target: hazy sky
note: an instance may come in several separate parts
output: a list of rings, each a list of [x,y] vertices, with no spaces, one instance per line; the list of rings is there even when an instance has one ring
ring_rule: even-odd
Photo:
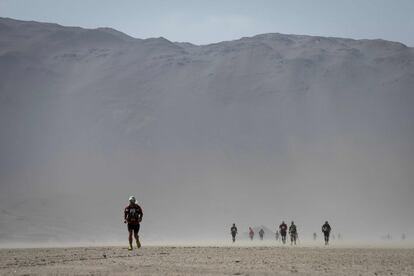
[[[206,44],[264,33],[273,32],[357,38],[378,38],[402,42],[410,46],[414,46],[414,1],[410,0],[269,0],[257,0],[253,1],[241,0],[174,0],[153,0],[149,1],[135,0],[112,1],[101,0],[0,0],[0,16],[18,19],[58,23],[64,25],[87,27],[91,28],[104,26],[111,27],[138,38],[158,37],[162,36],[173,41],[184,41],[199,44]]]

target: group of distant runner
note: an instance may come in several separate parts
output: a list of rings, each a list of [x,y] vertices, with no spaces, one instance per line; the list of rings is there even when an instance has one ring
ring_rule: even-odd
[[[280,238],[283,244],[286,244],[286,239],[288,232],[290,237],[291,245],[296,245],[298,238],[298,230],[293,220],[289,226],[283,221],[276,230],[275,235],[276,241]],[[322,232],[324,236],[325,245],[329,245],[329,239],[331,231],[331,227],[327,220],[322,226]],[[234,222],[230,230],[233,242],[236,242],[237,228]],[[249,227],[249,238],[253,241],[255,233],[253,228]],[[258,233],[259,233],[260,240],[263,240],[265,232],[263,228],[261,228]],[[314,238],[316,241],[316,233],[314,233]]]
[[[135,238],[137,248],[141,248],[141,245],[138,234],[140,229],[140,224],[142,220],[143,216],[143,211],[141,207],[136,203],[136,199],[133,195],[129,199],[129,205],[125,207],[124,212],[124,221],[127,225],[128,230],[129,234],[128,241],[129,239],[129,250],[133,250],[133,238]],[[276,240],[279,240],[279,236],[280,236],[282,243],[285,244],[287,235],[289,232],[291,243],[291,245],[296,245],[298,238],[298,231],[297,227],[293,221],[289,227],[283,220],[276,231]],[[331,227],[327,220],[322,227],[322,232],[324,235],[325,245],[328,245],[331,231]],[[230,230],[233,242],[235,242],[238,231],[236,226],[234,222]],[[249,226],[249,236],[252,241],[255,234],[253,229]],[[261,240],[263,240],[265,232],[263,228],[261,228],[258,233]],[[316,239],[316,233],[314,233],[314,239]]]

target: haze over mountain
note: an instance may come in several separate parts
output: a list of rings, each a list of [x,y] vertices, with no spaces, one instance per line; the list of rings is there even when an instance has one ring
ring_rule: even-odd
[[[414,223],[412,219],[414,185],[414,49],[397,42],[278,34],[265,34],[201,46],[184,43],[175,43],[163,38],[137,39],[109,28],[89,29],[0,18],[0,208],[0,241],[39,240],[65,241],[118,239],[126,233],[122,215],[129,195],[135,194],[144,209],[143,237],[155,239],[196,238],[228,238],[230,225],[235,221],[241,233],[250,225],[267,225],[272,229],[283,220],[296,220],[302,238],[319,230],[324,220],[329,220],[336,232],[343,232],[345,237],[368,238],[390,232],[398,236],[403,232],[414,235]]]

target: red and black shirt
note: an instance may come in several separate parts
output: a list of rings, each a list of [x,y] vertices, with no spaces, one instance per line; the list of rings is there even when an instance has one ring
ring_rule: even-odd
[[[126,207],[125,206],[124,214],[124,218],[127,222],[129,224],[139,224],[142,218],[143,214],[142,208],[139,205],[135,204],[131,204]]]

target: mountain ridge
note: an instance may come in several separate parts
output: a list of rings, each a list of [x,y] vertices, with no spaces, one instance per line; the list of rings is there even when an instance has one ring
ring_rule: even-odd
[[[119,211],[128,195],[135,193],[151,216],[146,216],[146,226],[155,237],[171,233],[186,237],[195,232],[220,237],[221,226],[233,222],[239,226],[274,224],[274,216],[265,210],[277,210],[284,217],[301,222],[301,231],[313,233],[321,220],[335,220],[335,227],[348,236],[359,235],[349,225],[364,225],[366,219],[373,223],[358,232],[388,232],[387,227],[394,223],[404,228],[401,232],[414,232],[414,225],[402,217],[409,217],[412,209],[414,138],[414,49],[395,42],[271,34],[200,46],[184,43],[174,43],[164,38],[136,39],[110,29],[87,29],[0,19],[0,166],[2,202],[0,216],[6,216],[15,200],[32,202],[32,214],[43,214],[43,209],[35,198],[43,198],[50,214],[42,216],[42,225],[49,219],[61,230],[67,216],[75,227],[89,224],[92,230],[104,220],[110,230],[119,228]],[[29,231],[12,216],[8,216],[3,237],[31,236]],[[28,214],[28,225],[43,227]],[[350,223],[349,213],[360,214]],[[384,202],[380,207],[371,202]],[[26,211],[23,204],[19,211]]]
[[[355,42],[359,41],[386,42],[390,42],[395,43],[408,48],[413,48],[406,45],[400,42],[387,40],[379,38],[375,39],[356,39],[343,37],[327,36],[310,35],[294,34],[287,34],[275,32],[270,33],[263,33],[231,40],[225,40],[220,42],[204,44],[200,45],[188,42],[173,42],[165,38],[164,39],[172,43],[180,44],[181,43],[186,44],[190,44],[194,46],[200,46],[198,47],[209,46],[219,44],[225,42],[229,42],[238,41],[246,39],[261,38],[289,37],[304,38],[314,38],[315,40],[322,39],[330,40],[331,39],[335,40],[338,39],[350,41]],[[0,17],[0,23],[4,24],[12,22],[14,24],[27,25],[28,24],[40,26],[49,26],[55,28],[67,28],[87,30],[99,30],[114,34],[132,39],[140,40],[155,39],[155,37],[147,38],[145,39],[133,37],[125,33],[109,27],[85,28],[75,26],[71,26],[61,25],[56,23],[52,23],[37,21],[29,21],[21,20],[5,17]]]

